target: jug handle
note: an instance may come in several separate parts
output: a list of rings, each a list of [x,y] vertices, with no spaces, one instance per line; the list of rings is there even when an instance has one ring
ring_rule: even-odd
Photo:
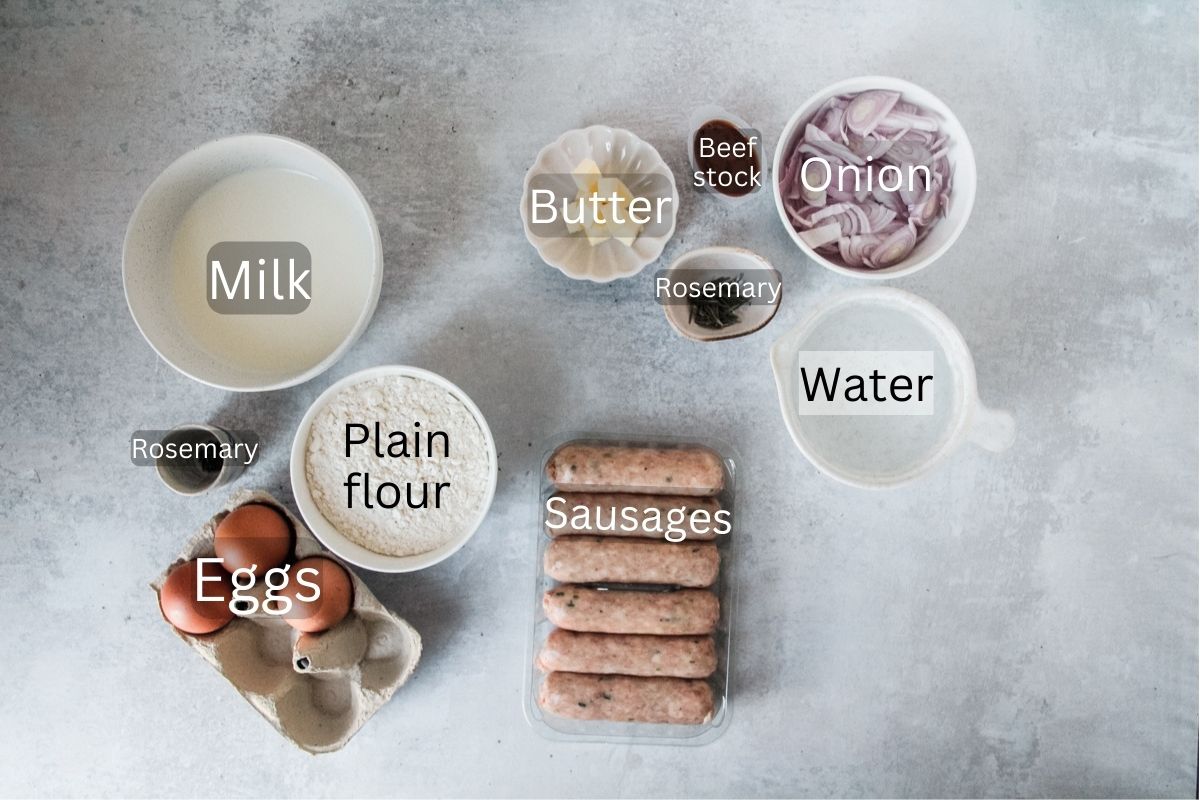
[[[1005,451],[1013,444],[1015,437],[1015,420],[1009,412],[987,408],[977,400],[975,413],[968,436],[970,441],[988,451],[997,452]]]

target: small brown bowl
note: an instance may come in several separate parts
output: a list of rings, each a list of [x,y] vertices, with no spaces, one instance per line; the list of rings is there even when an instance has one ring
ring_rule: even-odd
[[[677,282],[687,282],[684,275],[693,280],[697,275],[728,276],[763,287],[769,302],[754,302],[737,310],[739,321],[721,329],[707,328],[689,320],[691,307],[687,299],[677,299],[662,305],[667,319],[675,330],[685,337],[696,341],[707,342],[731,339],[751,334],[767,325],[776,314],[782,297],[782,285],[779,274],[767,260],[752,251],[736,247],[715,246],[693,250],[676,259],[665,272],[655,278],[676,276]]]

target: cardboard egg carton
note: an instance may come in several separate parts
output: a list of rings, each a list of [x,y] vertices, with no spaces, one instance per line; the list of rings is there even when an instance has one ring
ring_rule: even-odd
[[[170,570],[186,560],[213,556],[216,525],[232,510],[249,502],[270,505],[287,517],[295,533],[295,559],[318,555],[336,560],[349,572],[353,585],[353,606],[348,616],[334,628],[319,634],[307,634],[294,630],[283,618],[261,614],[234,618],[228,625],[211,634],[195,636],[172,629],[219,672],[285,737],[310,754],[338,751],[413,673],[421,653],[421,637],[410,625],[383,606],[350,567],[328,552],[290,511],[266,492],[241,490],[233,494],[218,513],[193,534],[178,557],[150,586],[159,594]]]

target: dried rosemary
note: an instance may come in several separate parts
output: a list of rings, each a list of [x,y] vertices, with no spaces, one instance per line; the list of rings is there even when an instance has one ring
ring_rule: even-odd
[[[750,303],[749,299],[741,296],[740,285],[744,276],[740,274],[736,277],[719,277],[704,283],[698,297],[689,297],[689,324],[695,324],[706,329],[719,330],[739,322],[738,309]]]

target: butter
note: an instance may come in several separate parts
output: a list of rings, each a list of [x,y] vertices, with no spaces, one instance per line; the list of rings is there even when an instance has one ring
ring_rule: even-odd
[[[575,219],[564,213],[564,221],[569,232],[574,233],[582,232],[591,246],[597,246],[613,237],[625,246],[631,246],[643,228],[643,224],[634,220],[631,214],[631,205],[635,198],[621,179],[614,177],[605,177],[592,159],[585,159],[572,170],[572,177],[578,189],[574,203]]]

